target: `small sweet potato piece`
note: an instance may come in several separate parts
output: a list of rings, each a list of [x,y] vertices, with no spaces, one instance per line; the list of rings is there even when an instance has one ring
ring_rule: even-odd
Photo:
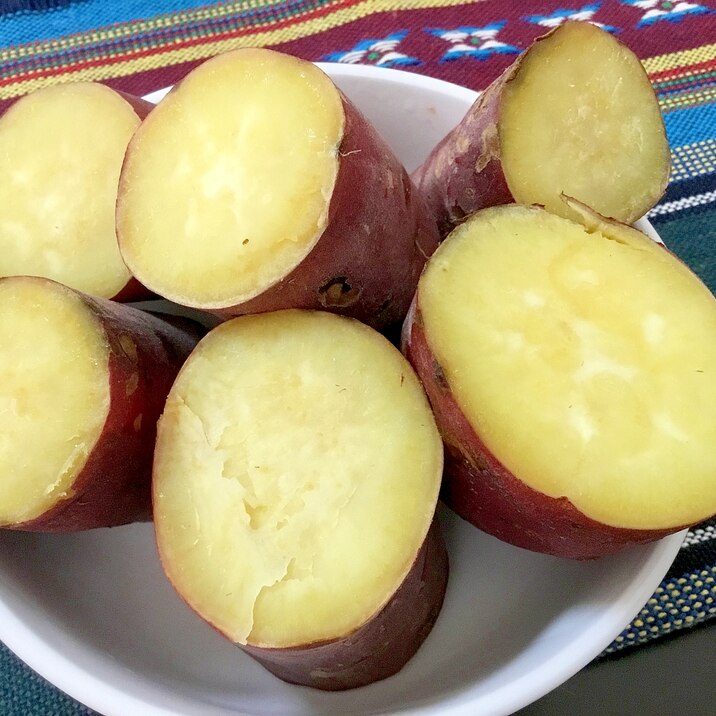
[[[82,294],[45,278],[9,277],[0,280],[0,460],[3,488],[0,492],[0,527],[41,532],[66,532],[118,525],[151,517],[151,469],[157,421],[174,378],[197,339],[197,332],[181,329],[131,307]]]
[[[397,158],[371,125],[322,71],[310,63],[269,50],[242,49],[213,58],[194,70],[160,102],[131,140],[121,176],[117,213],[117,230],[122,254],[136,277],[159,294],[183,305],[210,311],[224,318],[287,308],[308,308],[342,313],[379,328],[404,319],[425,260],[439,243],[432,217]]]
[[[175,381],[159,424],[153,481],[155,530],[162,564],[175,589],[197,613],[281,679],[325,690],[340,690],[364,685],[396,673],[419,648],[439,614],[448,576],[447,554],[434,515],[442,471],[442,444],[422,387],[407,362],[384,337],[359,322],[322,312],[290,310],[236,318],[217,327],[200,342]]]
[[[571,218],[559,194],[565,193],[587,204],[601,214],[630,224],[651,209],[666,189],[670,168],[670,156],[664,125],[654,92],[639,59],[613,36],[590,23],[565,23],[539,39],[484,91],[460,123],[435,148],[412,177],[424,195],[444,235],[467,216],[480,209],[512,202],[542,205],[552,212]]]
[[[89,294],[122,301],[139,300],[150,295],[131,275],[120,255],[115,232],[115,208],[120,170],[130,137],[153,105],[139,98],[124,94],[97,83],[80,82],[52,86],[38,90],[17,100],[0,117],[0,276],[31,275],[47,277]]]
[[[663,247],[631,227],[608,221],[571,200],[568,209],[583,218],[584,226],[539,209],[510,205],[479,211],[450,235],[427,265],[404,329],[404,351],[424,383],[446,446],[446,466],[442,497],[455,512],[481,529],[517,546],[564,557],[587,559],[615,552],[629,544],[652,541],[716,514],[716,300],[690,270]]]

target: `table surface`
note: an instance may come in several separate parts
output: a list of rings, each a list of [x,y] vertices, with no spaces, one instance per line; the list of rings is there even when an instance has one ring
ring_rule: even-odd
[[[533,704],[517,712],[521,716],[651,716],[672,716],[683,713],[705,716],[716,713],[716,626],[706,626],[674,639],[666,640],[619,659],[590,665],[564,684]]]

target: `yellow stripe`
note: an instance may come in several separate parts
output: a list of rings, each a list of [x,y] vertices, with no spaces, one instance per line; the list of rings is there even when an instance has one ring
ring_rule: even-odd
[[[672,148],[672,165],[671,182],[716,173],[716,140],[709,139],[704,141]]]
[[[703,103],[716,101],[716,88],[705,90],[700,90],[679,96],[675,97],[671,96],[659,99],[659,104],[662,110],[665,111],[685,107],[698,106]]]
[[[642,61],[647,73],[652,74],[690,65],[698,64],[716,58],[716,44],[710,44],[684,51],[660,55],[646,59]]]
[[[312,19],[290,27],[254,33],[249,35],[201,44],[187,48],[169,50],[133,60],[120,61],[114,64],[79,70],[58,75],[21,81],[0,88],[0,99],[6,99],[21,95],[51,84],[74,81],[98,81],[124,76],[190,61],[204,59],[232,49],[248,46],[261,46],[278,44],[308,36],[357,20],[375,13],[411,9],[454,6],[465,4],[464,0],[364,0],[364,2],[349,8],[338,10],[324,17]],[[480,3],[485,0],[472,0]]]
[[[274,45],[319,33],[380,12],[447,7],[484,2],[479,0],[468,3],[463,0],[365,0],[361,4],[335,11],[321,18],[309,20],[276,30],[257,31],[248,35],[221,41],[210,42],[183,49],[170,49],[136,60],[119,60],[115,63],[99,67],[74,71],[50,77],[25,80],[0,88],[0,99],[12,98],[53,83],[86,80],[104,80],[209,57],[228,50],[246,46]],[[0,61],[21,57],[45,51],[53,51],[69,47],[76,48],[89,43],[132,35],[142,31],[171,26],[177,22],[223,16],[235,12],[237,8],[245,9],[278,4],[282,0],[248,0],[244,2],[220,5],[155,18],[86,34],[78,44],[77,36],[0,50]],[[716,57],[716,43],[688,50],[656,56],[641,61],[649,74],[701,63]]]
[[[218,18],[233,14],[238,11],[281,4],[285,0],[246,0],[242,2],[235,2],[160,16],[131,23],[125,23],[105,29],[48,41],[21,45],[0,50],[0,61],[4,61],[49,52],[53,52],[64,49],[77,49],[93,43],[121,38],[160,28],[166,28],[197,20]],[[471,3],[467,0],[406,0],[387,3],[380,0],[366,0],[363,5],[373,5],[378,6],[367,12],[363,16],[377,12],[396,10],[446,7],[463,4],[473,4],[484,0],[475,0]],[[332,3],[328,3],[322,8],[330,8]],[[271,24],[271,19],[263,24]]]
[[[78,49],[85,45],[110,40],[114,40],[152,30],[185,24],[191,21],[219,18],[240,11],[281,4],[284,0],[245,0],[241,2],[233,2],[157,16],[146,20],[140,20],[130,23],[124,23],[102,29],[41,42],[20,45],[0,50],[0,61],[8,60],[66,49]]]

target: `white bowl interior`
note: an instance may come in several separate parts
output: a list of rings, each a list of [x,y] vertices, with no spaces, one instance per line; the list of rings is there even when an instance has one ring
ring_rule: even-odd
[[[629,548],[623,554],[588,563],[577,563],[534,554],[501,543],[441,510],[450,553],[451,576],[444,608],[434,629],[416,656],[397,676],[365,688],[343,693],[324,693],[282,683],[208,627],[185,606],[165,580],[158,561],[151,526],[147,524],[69,535],[0,534],[0,638],[33,668],[68,693],[107,716],[185,716],[274,715],[281,716],[391,713],[434,714],[508,714],[536,699],[571,676],[607,646],[648,599],[673,560],[683,539],[683,532],[652,545]],[[476,93],[426,77],[367,67],[325,65],[337,83],[377,126],[410,170],[417,166],[434,144],[463,116]]]

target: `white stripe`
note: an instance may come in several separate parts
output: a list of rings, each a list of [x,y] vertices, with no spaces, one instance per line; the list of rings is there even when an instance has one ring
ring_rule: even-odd
[[[587,21],[591,20],[595,13],[594,9],[587,11],[580,11],[569,16],[569,20]]]
[[[716,540],[716,527],[709,525],[707,527],[690,530],[683,544],[684,547],[694,545],[712,540]]]
[[[359,63],[363,58],[366,54],[366,51],[351,51],[344,54],[339,61],[341,63]]]
[[[374,43],[370,46],[369,50],[382,51],[390,51],[395,49],[398,45],[400,41],[398,40],[380,40]]]
[[[708,204],[712,202],[716,201],[716,190],[681,198],[670,202],[666,202],[655,207],[648,212],[648,216],[654,216],[672,213],[678,211],[685,209]]]
[[[451,54],[469,52],[479,49],[476,45],[470,45],[463,43],[457,43],[450,47],[446,54]]]
[[[493,48],[505,47],[507,44],[499,41],[487,39],[479,47],[480,50],[492,49]]]
[[[466,39],[468,37],[468,33],[459,31],[450,31],[440,34],[441,38],[451,42],[455,42]]]
[[[393,61],[398,59],[408,57],[404,54],[395,52],[386,52],[376,63],[377,65],[381,65],[385,63]]]
[[[491,29],[487,30],[479,29],[471,33],[471,37],[477,37],[480,39],[487,39],[496,37],[498,30],[496,29]]]

